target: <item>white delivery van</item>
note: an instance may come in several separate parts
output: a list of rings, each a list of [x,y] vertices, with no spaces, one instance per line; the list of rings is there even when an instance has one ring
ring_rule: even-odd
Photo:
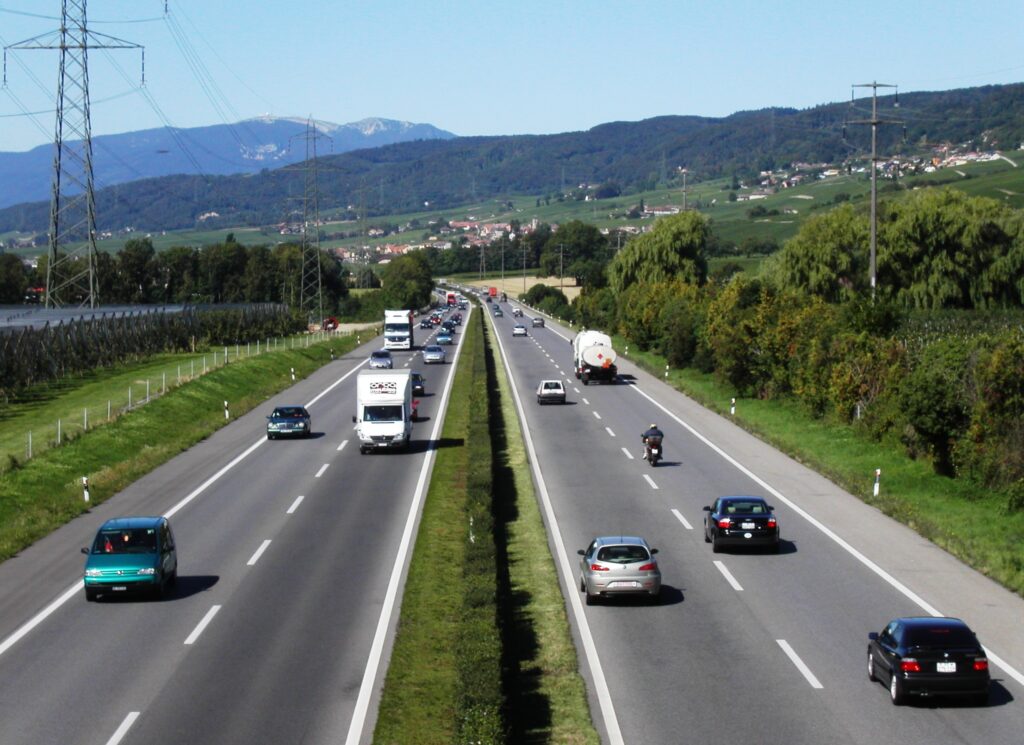
[[[353,418],[360,445],[360,452],[364,454],[376,449],[387,449],[408,448],[411,439],[413,414],[411,370],[363,369],[357,375],[357,399],[356,414]]]

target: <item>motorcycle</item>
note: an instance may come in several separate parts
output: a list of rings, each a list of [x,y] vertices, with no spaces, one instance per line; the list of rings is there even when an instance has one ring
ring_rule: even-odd
[[[645,442],[646,448],[646,459],[651,466],[655,467],[658,461],[663,458],[662,438],[658,437],[648,437]]]

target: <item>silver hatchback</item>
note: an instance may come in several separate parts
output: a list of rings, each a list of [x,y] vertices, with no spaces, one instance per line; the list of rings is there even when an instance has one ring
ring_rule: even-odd
[[[654,555],[659,550],[649,546],[643,537],[636,536],[605,536],[595,538],[586,549],[579,550],[580,559],[579,582],[580,590],[585,593],[587,605],[593,605],[598,599],[619,595],[636,595],[649,597],[653,602],[659,602],[661,593],[661,573]]]

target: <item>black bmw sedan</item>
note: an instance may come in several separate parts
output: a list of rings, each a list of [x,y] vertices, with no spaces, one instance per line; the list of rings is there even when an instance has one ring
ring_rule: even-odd
[[[725,546],[765,546],[778,552],[780,535],[778,522],[773,512],[774,508],[761,497],[749,496],[724,496],[719,498],[711,505],[703,508],[706,513],[704,520],[704,533],[705,541],[711,543],[713,552],[717,553]]]

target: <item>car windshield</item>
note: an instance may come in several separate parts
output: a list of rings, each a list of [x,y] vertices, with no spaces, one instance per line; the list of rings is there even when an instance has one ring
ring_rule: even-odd
[[[275,418],[296,418],[305,416],[305,412],[299,407],[282,407],[275,409],[272,415]]]
[[[138,528],[134,529],[102,530],[97,536],[92,548],[92,554],[146,554],[156,552],[157,544],[156,530],[152,528]]]
[[[376,405],[364,407],[363,420],[367,422],[387,422],[402,421],[402,405]]]
[[[390,359],[390,353],[385,351],[376,351],[371,354],[371,358],[378,359]]]
[[[739,500],[734,501],[722,501],[720,509],[723,514],[768,514],[767,506],[762,501]]]
[[[385,333],[403,332],[404,333],[408,331],[408,322],[403,322],[401,323],[391,323],[385,324]]]
[[[436,346],[428,346],[425,351],[428,353],[438,353],[443,351],[438,347]]]
[[[647,560],[650,556],[646,548],[640,545],[618,545],[614,546],[606,546],[599,549],[597,557],[599,561],[623,564]]]
[[[923,648],[974,647],[977,642],[971,631],[967,627],[944,626],[925,626],[923,627],[908,627],[905,632],[904,639],[904,645],[908,647],[916,647]]]

